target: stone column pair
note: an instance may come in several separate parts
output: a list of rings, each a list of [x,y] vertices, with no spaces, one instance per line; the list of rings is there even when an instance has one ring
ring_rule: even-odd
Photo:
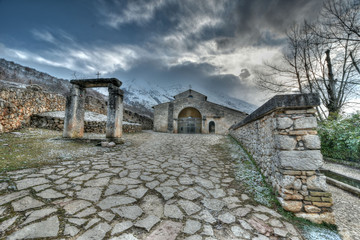
[[[63,137],[68,138],[82,138],[84,134],[84,124],[85,104],[86,88],[81,85],[73,84],[70,92],[70,96],[67,97],[66,106],[64,126]],[[112,139],[115,138],[120,138],[122,135],[123,107],[123,92],[118,87],[113,84],[109,83],[108,86],[109,94],[107,115],[106,134],[106,138]]]

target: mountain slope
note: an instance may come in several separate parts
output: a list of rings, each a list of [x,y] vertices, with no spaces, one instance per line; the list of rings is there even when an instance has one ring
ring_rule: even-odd
[[[122,88],[126,94],[125,95],[125,102],[133,106],[143,106],[147,109],[151,109],[155,105],[173,100],[173,96],[178,94],[189,89],[189,87],[179,84],[164,88],[152,83],[140,84],[136,84],[136,82],[123,83]],[[193,89],[195,90],[207,96],[208,96],[208,101],[212,102],[234,109],[248,113],[250,113],[258,107],[254,105],[242,100],[227,96],[224,94],[217,92],[210,91],[205,89]]]
[[[188,89],[186,86],[179,84],[165,87],[149,82],[143,83],[139,83],[134,80],[132,81],[123,81],[123,84],[121,88],[124,92],[124,102],[125,108],[142,115],[153,116],[153,111],[152,107],[155,105],[173,100],[173,96]],[[0,59],[0,80],[3,80],[28,84],[37,84],[43,87],[45,90],[58,93],[64,95],[68,93],[71,85],[68,80],[60,79],[43,72],[8,61],[4,59]],[[214,92],[204,89],[193,89],[207,96],[209,101],[248,113],[250,113],[257,108],[256,106],[239,99],[233,98],[218,92]],[[88,89],[87,91],[89,95],[102,99],[106,99],[107,91],[106,89],[100,89],[100,93],[92,89]]]

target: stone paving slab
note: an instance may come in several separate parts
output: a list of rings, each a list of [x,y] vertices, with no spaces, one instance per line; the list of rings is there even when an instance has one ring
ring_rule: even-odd
[[[212,135],[181,135],[146,132],[140,134],[126,135],[124,140],[130,144],[125,144],[116,152],[108,152],[100,156],[91,156],[79,161],[64,161],[55,165],[40,168],[8,172],[4,178],[10,178],[10,182],[0,186],[0,212],[7,220],[0,223],[0,238],[15,239],[39,238],[66,239],[126,239],[131,240],[142,239],[151,240],[194,239],[204,240],[219,239],[302,239],[293,225],[285,221],[276,211],[257,204],[238,188],[239,183],[233,178],[233,170],[232,155],[218,146],[228,143],[224,136]],[[8,190],[9,185],[16,186],[18,190]]]

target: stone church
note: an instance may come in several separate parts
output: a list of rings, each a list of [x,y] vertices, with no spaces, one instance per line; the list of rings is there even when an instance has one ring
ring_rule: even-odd
[[[181,133],[207,133],[226,134],[232,125],[244,119],[247,115],[246,113],[207,101],[207,96],[190,89],[187,91],[177,94],[172,101],[164,103],[154,106],[154,131],[160,132]]]

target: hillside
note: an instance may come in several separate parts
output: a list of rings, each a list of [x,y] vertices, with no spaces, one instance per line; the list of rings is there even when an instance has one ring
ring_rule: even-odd
[[[180,84],[175,85],[165,88],[153,83],[140,84],[134,80],[132,81],[122,81],[123,83],[121,88],[124,92],[124,104],[126,109],[142,115],[153,116],[153,111],[152,107],[155,105],[172,100],[173,96],[188,89],[188,87]],[[68,80],[57,78],[32,68],[26,67],[4,59],[0,59],[0,80],[29,84],[37,84],[41,86],[47,91],[59,93],[65,95],[68,93],[71,85]],[[230,97],[224,94],[203,89],[193,89],[208,96],[209,101],[248,113],[250,113],[258,107],[242,100]],[[104,89],[99,92],[90,88],[87,94],[102,99],[106,99],[107,90]]]

